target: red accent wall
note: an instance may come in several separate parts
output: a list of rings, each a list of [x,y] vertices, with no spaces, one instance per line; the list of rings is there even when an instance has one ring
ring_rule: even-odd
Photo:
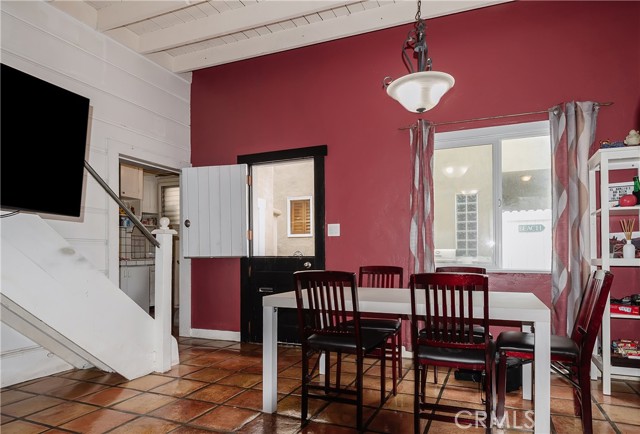
[[[326,223],[341,223],[341,237],[326,238],[326,267],[332,269],[356,270],[363,263],[384,263],[408,266],[409,132],[400,129],[413,123],[420,117],[407,111],[387,96],[381,85],[384,76],[398,77],[406,73],[398,50],[410,27],[408,25],[193,72],[192,93],[192,160],[193,166],[235,164],[237,155],[327,144],[326,171]],[[563,101],[613,101],[614,105],[600,110],[597,139],[622,140],[630,129],[640,127],[640,39],[635,29],[640,28],[640,2],[512,2],[427,21],[427,40],[435,69],[453,74],[457,83],[435,108],[422,117],[439,122],[543,110]],[[233,259],[193,260],[192,282],[193,328],[240,331],[240,289],[239,260]],[[491,274],[494,289],[533,291],[549,303],[550,295],[550,275]],[[616,291],[626,294],[640,291],[640,271],[626,269],[616,276]],[[548,119],[543,115],[440,127],[439,131]],[[630,333],[628,326],[624,332],[640,335],[638,327]]]

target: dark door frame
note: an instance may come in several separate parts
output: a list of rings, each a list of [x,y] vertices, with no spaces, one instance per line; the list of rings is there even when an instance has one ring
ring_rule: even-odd
[[[243,155],[237,156],[237,163],[250,165],[313,158],[314,164],[314,220],[315,246],[315,268],[324,270],[325,264],[325,164],[324,158],[328,153],[327,145],[321,145],[312,147],[289,149],[285,150]],[[250,268],[250,261],[253,255],[253,243],[249,245],[249,256],[241,258],[241,265],[240,269],[241,277],[241,335],[243,342],[251,336],[249,326],[252,314],[247,298],[252,296],[249,292],[250,284],[249,280]],[[249,221],[252,222],[252,206],[248,208]],[[244,271],[249,269],[249,273]]]

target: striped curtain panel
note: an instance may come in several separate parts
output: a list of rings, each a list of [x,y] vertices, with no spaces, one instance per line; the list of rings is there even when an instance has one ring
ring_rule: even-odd
[[[410,193],[410,210],[411,214],[410,231],[410,254],[409,273],[434,272],[433,190],[434,128],[426,121],[421,119],[411,130],[410,138],[412,181]]]
[[[434,146],[434,128],[427,121],[420,119],[410,132],[411,166],[410,211],[411,215],[410,228],[410,249],[409,274],[428,272],[433,272],[435,268],[434,264],[433,195],[433,168]],[[411,328],[409,321],[403,321],[402,334],[402,340],[405,347],[411,351]]]
[[[552,332],[559,335],[565,335],[570,333],[579,299],[590,270],[588,249],[589,245],[588,195],[588,162],[590,146],[594,143],[598,105],[592,102],[570,102],[561,104],[550,109],[550,121],[552,153],[552,237],[553,243],[552,266]]]

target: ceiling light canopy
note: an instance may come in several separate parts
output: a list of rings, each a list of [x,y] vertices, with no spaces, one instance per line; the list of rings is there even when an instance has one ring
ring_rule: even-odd
[[[437,105],[443,95],[454,85],[455,81],[451,75],[443,72],[432,71],[432,61],[428,56],[428,50],[425,37],[426,24],[421,17],[421,1],[418,0],[418,9],[415,17],[416,21],[413,28],[408,34],[403,44],[402,51],[403,60],[410,73],[395,80],[390,77],[385,77],[383,84],[387,91],[388,95],[395,99],[407,110],[416,113],[422,113],[431,109]],[[413,66],[412,62],[406,51],[413,50],[413,57],[417,59],[417,71]]]

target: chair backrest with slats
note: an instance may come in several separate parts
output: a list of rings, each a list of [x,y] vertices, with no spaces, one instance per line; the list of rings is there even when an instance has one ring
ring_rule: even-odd
[[[403,284],[403,268],[396,266],[370,265],[368,266],[361,266],[359,270],[359,275],[358,286],[363,287],[390,288],[400,288]]]
[[[339,271],[310,270],[294,272],[295,290],[300,334],[302,343],[312,334],[331,335],[351,335],[356,338],[356,342],[360,342],[360,316],[358,310],[357,289],[355,273]],[[354,321],[347,325],[347,321],[352,320]],[[352,307],[346,306],[348,301]]]
[[[609,295],[613,278],[613,274],[608,271],[602,270],[595,270],[589,277],[587,281],[578,313],[576,316],[571,335],[571,339],[577,344],[580,349],[582,359],[589,358],[590,361],[592,351],[601,326],[604,312]]]
[[[486,268],[469,266],[445,266],[441,267],[437,267],[435,272],[450,272],[465,273],[486,274]]]
[[[489,346],[488,275],[472,273],[438,273],[413,274],[410,279],[411,309],[413,321],[412,331],[414,344],[465,349],[485,349]],[[484,326],[484,339],[474,339],[473,327],[469,327],[473,322]],[[474,293],[476,302],[483,301],[483,308],[479,315],[474,314]],[[425,314],[418,314],[418,307],[420,303],[425,303]],[[425,327],[424,331],[418,335],[418,324],[416,320],[421,321]]]

